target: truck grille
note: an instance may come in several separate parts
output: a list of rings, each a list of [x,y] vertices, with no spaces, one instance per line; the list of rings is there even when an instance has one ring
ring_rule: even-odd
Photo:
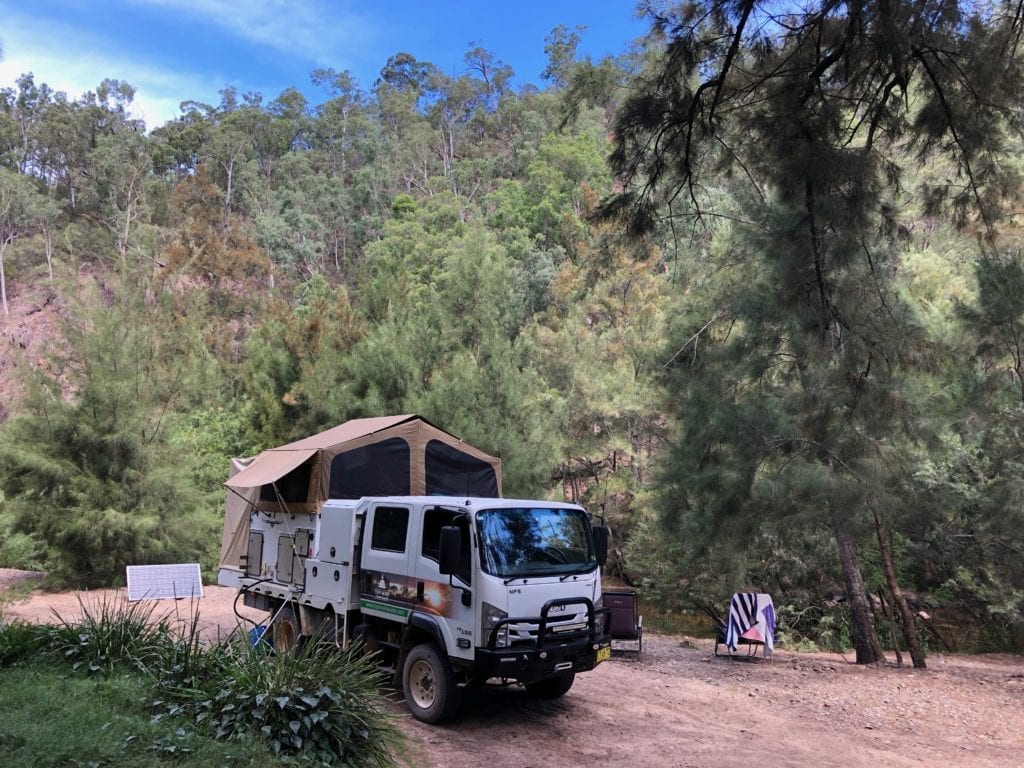
[[[587,616],[585,612],[566,616],[557,620],[549,620],[546,628],[547,640],[557,641],[559,638],[570,639],[588,634],[588,625]],[[509,625],[509,637],[511,644],[527,644],[536,645],[538,638],[540,623],[526,622],[517,622]]]

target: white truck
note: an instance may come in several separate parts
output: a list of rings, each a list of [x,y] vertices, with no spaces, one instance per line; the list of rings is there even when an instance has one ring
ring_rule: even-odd
[[[280,653],[315,635],[344,646],[356,638],[378,657],[402,689],[413,716],[432,724],[455,714],[463,687],[485,683],[522,684],[537,698],[556,698],[568,692],[577,673],[591,670],[611,654],[607,609],[602,607],[600,569],[607,552],[607,528],[592,525],[589,514],[579,505],[558,502],[428,495],[329,499],[309,515],[287,510],[252,509],[246,551],[237,583],[246,605],[270,612],[273,644]]]

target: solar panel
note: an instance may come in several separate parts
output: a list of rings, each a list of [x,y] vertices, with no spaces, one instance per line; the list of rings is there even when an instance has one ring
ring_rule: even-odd
[[[149,599],[170,599],[195,598],[203,596],[200,574],[200,567],[198,563],[184,564],[126,566],[126,577],[129,601]]]

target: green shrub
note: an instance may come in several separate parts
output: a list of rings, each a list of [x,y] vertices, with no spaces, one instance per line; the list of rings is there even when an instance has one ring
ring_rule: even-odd
[[[788,602],[781,602],[775,605],[777,620],[776,644],[791,650],[811,651],[820,650],[839,652],[851,647],[850,626],[847,611],[844,605],[835,604],[824,607],[813,605],[799,605]]]
[[[372,660],[356,651],[324,651],[316,641],[294,654],[268,655],[264,650],[240,641],[208,650],[206,671],[202,677],[193,675],[183,687],[162,686],[174,694],[173,699],[154,703],[165,714],[179,715],[189,712],[197,724],[207,724],[220,737],[230,738],[252,730],[264,738],[275,753],[305,756],[321,762],[358,766],[392,766],[392,753],[399,743],[399,735],[378,691],[383,681]]]
[[[43,549],[34,538],[28,534],[20,532],[7,532],[0,544],[0,567],[33,571],[41,569],[40,557]]]
[[[50,653],[54,645],[54,628],[44,625],[34,625],[19,621],[8,623],[0,620],[0,668],[10,666],[23,660],[33,660]]]

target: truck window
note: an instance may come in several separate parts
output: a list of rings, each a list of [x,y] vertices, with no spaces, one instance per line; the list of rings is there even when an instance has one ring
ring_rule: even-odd
[[[409,513],[407,508],[378,507],[375,511],[371,542],[372,549],[396,552],[405,552]]]
[[[423,526],[422,555],[435,562],[439,562],[441,527],[455,525],[460,528],[462,535],[462,544],[457,575],[466,585],[471,585],[471,556],[470,529],[466,515],[457,513],[451,510],[437,508],[425,511]]]
[[[597,565],[590,529],[585,513],[580,509],[532,507],[510,508],[483,509],[477,516],[482,568],[487,572],[502,578],[583,573],[594,569]]]

